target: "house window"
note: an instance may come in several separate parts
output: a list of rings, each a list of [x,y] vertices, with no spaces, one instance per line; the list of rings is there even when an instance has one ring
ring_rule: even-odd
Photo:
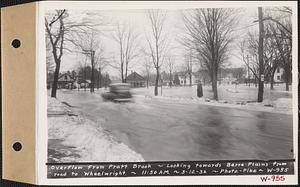
[[[67,75],[65,75],[65,80],[67,80]]]
[[[277,73],[280,73],[280,68],[278,68],[277,71]]]
[[[280,76],[277,76],[277,80],[280,80]]]

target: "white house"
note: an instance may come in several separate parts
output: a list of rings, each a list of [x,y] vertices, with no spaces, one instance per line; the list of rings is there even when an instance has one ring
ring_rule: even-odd
[[[232,84],[237,81],[236,77],[235,79],[232,73],[227,73],[225,77],[224,77],[219,80],[219,84]]]
[[[185,85],[189,85],[190,83],[190,78],[189,74],[188,74],[184,72],[180,72],[179,71],[178,76],[180,83],[180,85],[185,86]],[[194,85],[198,84],[200,81],[200,77],[198,72],[193,72],[191,78],[191,84]]]
[[[280,67],[278,68],[277,68],[274,74],[274,78],[273,76],[274,79],[274,82],[282,82],[283,79],[284,69]]]

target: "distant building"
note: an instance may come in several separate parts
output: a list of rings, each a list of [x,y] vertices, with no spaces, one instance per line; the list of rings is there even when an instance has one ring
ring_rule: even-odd
[[[180,85],[184,86],[189,85],[190,85],[190,77],[188,73],[184,72],[178,72],[177,74],[178,76]],[[198,84],[200,81],[200,76],[199,72],[192,72],[191,80],[191,84],[194,85]]]
[[[72,88],[75,82],[75,79],[71,77],[71,75],[67,73],[62,73],[64,74],[59,75],[58,79],[57,86],[58,89],[63,88]],[[54,79],[54,77],[51,77],[47,82],[47,87],[49,90],[52,86]]]
[[[232,75],[234,74],[229,72],[227,73],[221,78],[219,78],[219,84],[232,84],[236,82],[237,82],[237,78],[236,78]]]
[[[283,82],[283,79],[284,69],[280,67],[278,67],[275,72],[274,75],[273,79],[274,77],[274,82],[279,83],[279,82]]]
[[[236,68],[220,68],[218,72],[218,80],[219,84],[229,84],[244,83],[247,75],[247,69],[246,69],[243,67],[238,67]]]
[[[179,85],[186,85],[187,83],[187,74],[184,72],[177,72],[177,73],[179,80]]]
[[[126,81],[127,84],[128,82],[131,86],[132,87],[145,87],[145,78],[137,73],[136,72],[132,72],[131,74],[127,76]]]
[[[91,86],[91,81],[89,80],[82,80],[84,79],[81,80],[78,82],[79,88],[90,88]]]

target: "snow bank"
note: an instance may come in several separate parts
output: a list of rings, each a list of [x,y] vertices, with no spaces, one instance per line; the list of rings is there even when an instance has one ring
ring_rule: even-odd
[[[144,96],[145,99],[153,99],[162,100],[166,102],[176,102],[180,103],[197,104],[201,104],[213,106],[228,107],[233,108],[237,108],[250,110],[259,111],[278,113],[288,114],[292,114],[292,99],[290,98],[280,98],[275,101],[273,101],[266,99],[261,103],[256,102],[236,101],[219,100],[219,101],[209,99],[204,97],[198,98],[192,97],[188,98],[180,97],[156,96]]]
[[[52,97],[48,97],[47,104],[47,110],[48,114],[59,114],[57,113],[63,114],[69,111],[69,109],[58,100]]]
[[[252,85],[250,86],[242,84],[237,85],[218,85],[219,101],[212,100],[213,94],[210,85],[203,86],[203,93],[204,97],[200,98],[197,97],[196,93],[197,86],[193,86],[191,87],[187,86],[175,87],[163,87],[162,96],[159,87],[159,96],[154,96],[153,87],[149,88],[137,88],[133,89],[134,96],[138,99],[147,99],[145,100],[157,99],[166,102],[170,102],[202,104],[209,105],[236,108],[259,111],[263,111],[277,113],[292,114],[292,98],[291,91],[284,91],[285,88],[283,84],[278,85],[274,85],[274,90],[265,89],[264,94],[264,102],[260,103],[256,102],[257,98],[257,87]]]
[[[68,154],[64,154],[63,153],[64,157],[56,158],[52,159],[58,162],[62,162],[69,161],[78,162],[82,161],[89,162],[135,162],[144,161],[141,155],[131,150],[128,146],[123,143],[119,142],[101,127],[100,124],[96,124],[92,121],[87,118],[82,114],[75,114],[67,107],[57,100],[52,98],[48,98],[48,109],[51,111],[64,111],[66,115],[48,116],[48,139],[61,140],[60,152],[65,151],[76,152],[77,157],[69,158]],[[54,147],[56,146],[50,145],[48,146]]]

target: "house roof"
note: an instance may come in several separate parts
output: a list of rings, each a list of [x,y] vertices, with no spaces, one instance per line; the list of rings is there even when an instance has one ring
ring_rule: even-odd
[[[65,74],[60,75],[58,81],[59,82],[73,82],[74,81],[73,77],[72,79],[70,75],[65,73]]]
[[[76,80],[72,78],[71,75],[70,75],[66,73],[62,73],[64,74],[59,75],[58,80],[58,82],[73,82]],[[47,82],[53,82],[54,80],[54,76],[50,76],[52,77],[47,78]]]
[[[127,76],[126,81],[144,81],[145,80],[144,77],[143,77],[137,73],[135,72],[131,73],[131,74]]]

